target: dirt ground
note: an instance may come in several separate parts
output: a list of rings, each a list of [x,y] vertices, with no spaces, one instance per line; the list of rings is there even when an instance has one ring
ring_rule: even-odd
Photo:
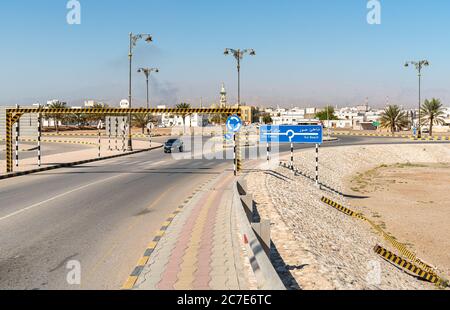
[[[382,165],[374,169],[356,175],[346,180],[346,187],[351,189],[351,195],[369,197],[365,199],[351,199],[350,204],[364,210],[364,214],[372,219],[383,227],[399,241],[404,243],[422,259],[436,267],[448,278],[450,274],[450,164],[410,163],[406,164]]]

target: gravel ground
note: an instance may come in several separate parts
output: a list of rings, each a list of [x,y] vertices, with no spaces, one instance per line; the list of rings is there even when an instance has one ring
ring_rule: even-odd
[[[274,244],[272,251],[275,266],[282,276],[285,283],[290,289],[402,289],[435,289],[433,285],[418,280],[393,266],[376,255],[373,251],[374,245],[379,244],[391,250],[392,247],[375,234],[367,224],[347,216],[320,202],[320,198],[324,195],[346,205],[345,199],[332,193],[320,190],[307,178],[295,175],[285,168],[277,167],[270,171],[257,171],[246,176],[250,191],[254,193],[260,215],[264,218],[270,218],[272,222],[272,237]],[[320,166],[322,182],[335,189],[342,191],[344,179],[360,171],[364,171],[383,164],[389,164],[413,162],[445,162],[450,160],[450,147],[446,145],[386,145],[384,146],[357,146],[321,149]],[[295,166],[300,170],[310,175],[314,175],[315,167],[315,154],[313,150],[303,150],[296,153]]]

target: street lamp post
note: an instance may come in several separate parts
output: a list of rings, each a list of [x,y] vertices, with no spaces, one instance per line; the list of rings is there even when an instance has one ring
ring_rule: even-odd
[[[129,108],[133,107],[132,106],[132,63],[133,49],[137,44],[139,40],[143,39],[148,43],[152,42],[153,40],[151,35],[147,34],[139,34],[133,35],[135,34],[131,33],[129,35],[130,42],[129,43]],[[132,140],[131,111],[128,116],[129,129],[128,130],[128,151],[132,151],[133,150],[132,145]]]
[[[226,48],[224,54],[228,55],[232,54],[235,58],[237,61],[238,81],[238,108],[239,108],[241,104],[240,91],[240,68],[241,68],[240,64],[242,59],[243,59],[244,55],[248,53],[250,55],[255,57],[256,53],[253,49],[243,49],[245,50],[237,49],[237,50],[229,48]]]
[[[159,69],[155,68],[140,68],[136,71],[139,73],[144,73],[144,74],[146,78],[146,95],[147,109],[149,109],[149,77],[152,72],[159,73]]]
[[[418,134],[418,138],[422,138],[422,130],[421,125],[422,127],[421,116],[421,83],[422,69],[430,65],[428,60],[422,60],[420,61],[409,61],[405,63],[405,67],[409,67],[409,65],[413,65],[416,69],[418,73],[419,87],[419,122],[418,127],[419,127],[417,132]]]

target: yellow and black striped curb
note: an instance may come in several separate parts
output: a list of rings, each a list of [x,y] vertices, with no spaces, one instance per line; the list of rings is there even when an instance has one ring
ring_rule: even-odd
[[[432,137],[427,137],[421,138],[411,137],[411,140],[416,141],[450,141],[450,136],[436,136]]]
[[[351,133],[335,132],[331,134],[333,135],[340,136],[352,136],[373,137],[381,137],[394,138],[409,139],[415,141],[450,141],[450,136],[439,136],[429,137],[419,138],[409,135],[400,135],[384,134],[380,134],[358,133]]]
[[[0,180],[8,179],[10,178],[28,175],[43,172],[64,168],[76,166],[84,164],[116,158],[145,152],[150,151],[156,149],[162,148],[162,146],[159,146],[151,148],[136,151],[118,154],[105,157],[98,158],[68,163],[65,163],[47,167],[30,170],[27,171],[15,172],[3,175],[0,175]]]
[[[187,197],[183,204],[176,209],[166,220],[151,242],[149,244],[146,249],[144,254],[139,260],[136,266],[122,287],[123,290],[129,290],[133,289],[136,283],[144,268],[148,262],[151,256],[155,250],[158,244],[178,214],[180,214],[195,195],[202,190],[203,187],[207,185],[210,181],[207,181],[199,186],[191,195]]]
[[[401,268],[408,271],[417,276],[421,279],[432,283],[439,287],[445,288],[450,286],[448,280],[444,280],[432,272],[428,272],[408,261],[381,247],[381,246],[377,245],[374,249],[375,253],[379,255],[384,258],[384,259]]]
[[[61,140],[50,140],[44,139],[40,142],[45,143],[53,143],[68,144],[87,145],[92,145],[97,146],[98,144],[98,143],[82,141]],[[35,139],[19,139],[20,142],[24,143],[24,142],[36,143],[39,141]],[[5,139],[0,139],[0,141],[5,141]]]
[[[364,215],[355,212],[326,197],[322,197],[321,201],[326,204],[338,210],[347,215],[367,222],[388,242],[396,249],[406,258],[418,264],[425,270],[430,273],[434,273],[434,268],[425,263],[420,259],[416,257],[416,255],[407,249],[405,245],[399,242],[393,237],[386,233],[381,227],[365,217]]]
[[[334,135],[353,136],[375,137],[380,137],[399,138],[409,138],[412,136],[408,135],[401,135],[383,134],[379,134],[361,133],[353,133],[337,132],[333,132],[330,134]]]

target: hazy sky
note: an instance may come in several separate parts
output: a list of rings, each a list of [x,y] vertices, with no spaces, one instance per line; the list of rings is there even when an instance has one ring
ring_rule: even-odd
[[[226,84],[230,102],[236,99],[236,68],[234,58],[223,56],[223,48],[254,48],[258,56],[245,58],[242,65],[242,100],[248,103],[267,106],[352,105],[364,102],[367,96],[373,106],[383,106],[388,96],[393,103],[409,106],[417,103],[417,76],[412,68],[405,69],[402,64],[407,60],[427,58],[432,66],[425,69],[423,85],[424,97],[437,97],[450,106],[450,0],[381,0],[382,16],[381,25],[368,25],[366,18],[368,12],[366,0],[131,0],[81,0],[81,25],[69,25],[66,21],[68,0],[5,0],[0,2],[0,105],[13,104],[30,104],[55,98],[78,104],[85,99],[105,100],[113,105],[128,95],[128,33],[151,33],[155,40],[150,46],[141,41],[135,50],[134,69],[143,66],[159,67],[161,71],[151,79],[151,97],[153,103],[172,105],[183,100],[198,106],[201,98],[205,104],[218,101],[221,82]],[[133,73],[133,89],[137,106],[145,103],[145,76]]]

